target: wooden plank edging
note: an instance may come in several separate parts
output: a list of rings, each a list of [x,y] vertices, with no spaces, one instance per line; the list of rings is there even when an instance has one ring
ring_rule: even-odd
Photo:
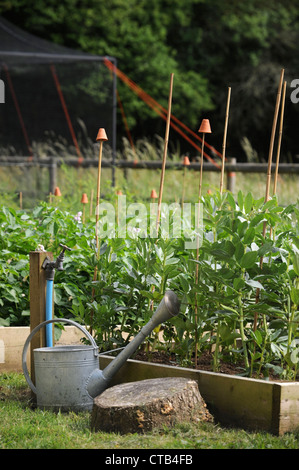
[[[122,383],[152,378],[176,376],[190,378],[197,381],[201,395],[205,401],[209,410],[213,414],[215,421],[224,425],[237,427],[253,431],[263,431],[278,435],[297,430],[299,423],[299,382],[278,382],[261,380],[210,372],[145,362],[129,359],[121,368],[112,380],[110,386]],[[100,369],[104,369],[113,358],[109,356],[101,355],[100,360]]]

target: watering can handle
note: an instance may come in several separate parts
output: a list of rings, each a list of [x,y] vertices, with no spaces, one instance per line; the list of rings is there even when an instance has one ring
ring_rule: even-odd
[[[48,324],[61,322],[68,323],[75,326],[81,330],[86,336],[90,341],[95,350],[95,355],[97,355],[98,347],[94,339],[87,331],[84,327],[72,320],[68,319],[61,318],[57,319],[51,319],[43,322],[33,329],[26,341],[24,345],[22,356],[22,366],[25,378],[32,391],[36,394],[37,392],[36,388],[31,379],[28,371],[26,359],[29,345],[32,339],[39,329]]]

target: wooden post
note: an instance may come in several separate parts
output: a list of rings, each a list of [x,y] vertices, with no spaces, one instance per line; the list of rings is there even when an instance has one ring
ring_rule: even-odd
[[[235,191],[236,179],[236,174],[235,172],[227,171],[227,190],[233,193],[233,195]],[[233,157],[228,159],[228,163],[233,165],[236,164],[236,158]]]
[[[46,275],[45,271],[42,267],[43,262],[47,256],[53,261],[53,255],[51,252],[37,251],[29,253],[30,265],[30,283],[29,287],[30,299],[30,332],[37,326],[45,320],[46,300]],[[30,345],[30,364],[31,378],[34,384],[35,383],[34,364],[33,349],[46,346],[46,341],[45,328],[41,328],[33,338]]]

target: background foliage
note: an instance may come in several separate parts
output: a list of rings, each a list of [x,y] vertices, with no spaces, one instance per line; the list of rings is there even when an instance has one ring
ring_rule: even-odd
[[[285,67],[285,78],[288,82],[282,157],[285,161],[294,161],[297,152],[296,133],[299,106],[290,102],[290,82],[296,78],[299,63],[297,48],[299,37],[298,4],[296,0],[270,2],[263,0],[250,0],[246,2],[231,0],[159,0],[152,1],[142,0],[67,0],[60,2],[53,0],[17,0],[1,2],[0,14],[20,27],[45,39],[73,48],[95,54],[115,56],[120,69],[166,108],[170,73],[175,73],[172,113],[191,128],[197,130],[202,118],[206,117],[211,120],[213,135],[210,140],[216,148],[221,149],[227,88],[232,86],[232,93],[227,154],[241,160],[249,158],[242,145],[244,137],[249,139],[251,147],[257,151],[259,160],[266,159],[267,155],[280,70]],[[134,139],[164,134],[164,122],[119,80],[118,89]],[[181,142],[182,149],[194,155],[194,149]],[[119,114],[119,137],[124,134],[123,123]],[[172,134],[171,139],[179,138]]]

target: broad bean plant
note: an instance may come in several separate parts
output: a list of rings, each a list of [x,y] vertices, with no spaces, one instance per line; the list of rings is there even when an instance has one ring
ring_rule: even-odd
[[[90,328],[101,350],[105,351],[125,345],[149,319],[167,289],[175,290],[181,301],[181,313],[156,329],[147,342],[149,349],[161,349],[174,352],[179,363],[190,366],[196,349],[198,356],[208,350],[213,356],[213,371],[218,371],[222,360],[239,364],[240,373],[249,377],[258,374],[267,377],[270,370],[287,379],[296,379],[299,357],[298,312],[299,296],[299,241],[298,224],[299,212],[297,204],[281,207],[275,197],[266,202],[262,199],[255,200],[250,192],[245,195],[240,191],[235,199],[229,191],[222,194],[216,192],[203,197],[201,202],[203,210],[201,241],[198,249],[187,247],[185,236],[169,237],[160,232],[156,238],[128,234],[121,238],[113,237],[100,239],[98,253],[96,249],[94,215],[83,222],[80,216],[42,202],[30,212],[2,207],[0,214],[0,326],[25,325],[29,324],[29,253],[41,245],[55,256],[60,252],[59,243],[66,243],[73,250],[65,255],[64,271],[55,273],[55,316],[72,318]]]

